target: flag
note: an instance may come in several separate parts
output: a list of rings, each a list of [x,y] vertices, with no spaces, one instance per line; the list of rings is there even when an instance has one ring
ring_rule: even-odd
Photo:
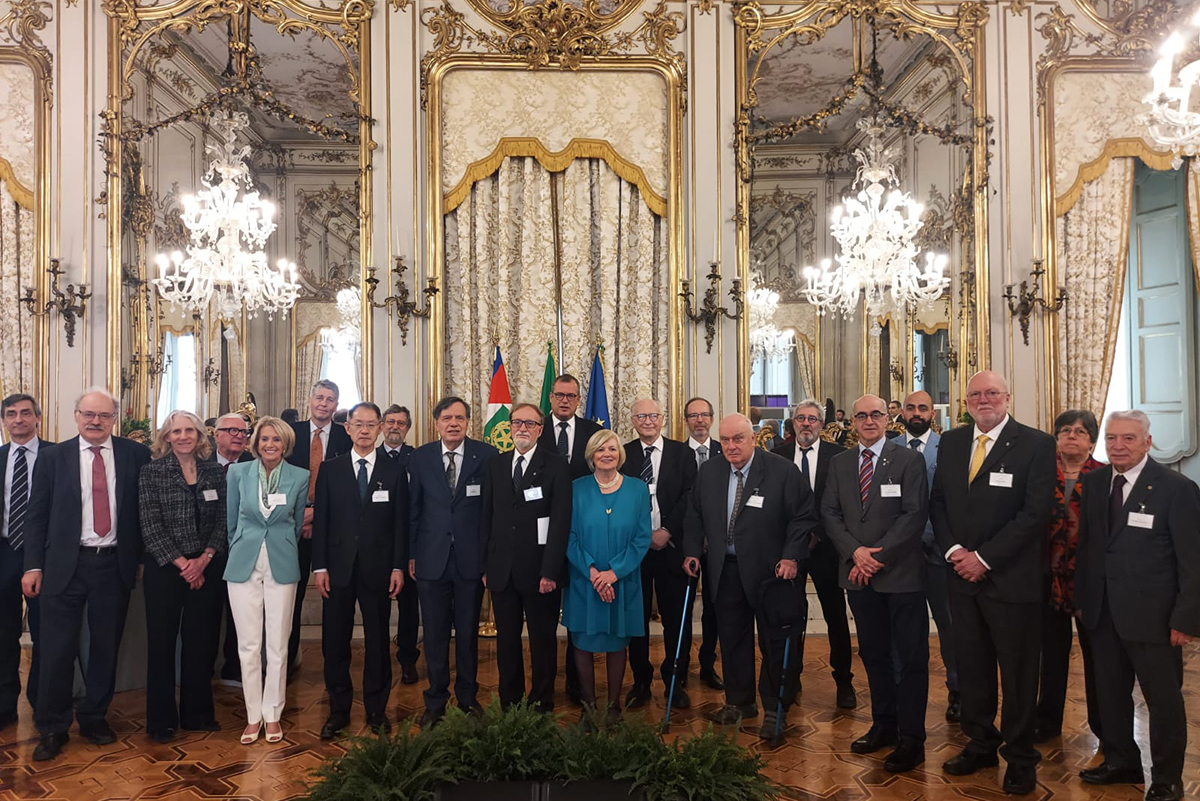
[[[585,413],[585,417],[599,424],[602,428],[610,429],[609,409],[604,376],[604,370],[601,355],[604,346],[597,346],[589,378]]]
[[[553,352],[553,343],[548,341],[548,348],[540,400],[540,407],[544,416],[548,417],[551,413],[550,396],[553,385],[557,376],[555,362]]]
[[[506,373],[499,348],[497,345],[489,393],[487,415],[483,435],[484,440],[502,452],[513,450],[510,423],[510,412],[512,401]]]

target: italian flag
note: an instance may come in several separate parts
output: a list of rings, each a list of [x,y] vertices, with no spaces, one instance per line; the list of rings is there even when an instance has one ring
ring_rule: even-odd
[[[488,400],[488,409],[483,435],[484,440],[502,452],[513,450],[510,424],[511,394],[505,369],[499,348],[497,345]]]

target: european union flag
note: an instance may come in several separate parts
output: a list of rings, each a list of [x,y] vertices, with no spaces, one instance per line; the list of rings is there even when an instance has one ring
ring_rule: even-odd
[[[602,346],[597,346],[589,378],[587,398],[585,410],[585,417],[599,424],[602,428],[610,429],[609,408],[602,361],[601,356]]]

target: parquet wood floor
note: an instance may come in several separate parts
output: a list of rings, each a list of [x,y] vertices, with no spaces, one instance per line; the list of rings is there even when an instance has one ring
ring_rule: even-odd
[[[73,736],[61,758],[51,763],[32,763],[31,756],[37,740],[29,709],[22,700],[20,724],[0,732],[0,799],[61,799],[65,801],[114,801],[118,799],[245,799],[249,801],[280,801],[303,796],[305,775],[321,760],[340,752],[338,744],[321,742],[317,734],[327,714],[318,642],[304,642],[304,661],[297,677],[289,686],[282,744],[242,746],[237,739],[245,720],[240,690],[217,686],[218,721],[225,727],[220,733],[181,733],[169,746],[153,743],[144,731],[144,693],[138,690],[117,695],[109,719],[119,738],[116,744],[99,748]],[[834,688],[827,662],[827,643],[823,637],[811,637],[807,643],[801,703],[791,712],[787,740],[781,747],[764,750],[771,777],[786,786],[785,798],[798,800],[887,801],[930,799],[970,799],[1000,801],[1001,767],[960,779],[944,775],[939,766],[965,742],[957,726],[945,721],[944,673],[935,644],[931,649],[931,686],[926,765],[910,774],[895,776],[882,770],[882,756],[854,756],[848,746],[870,726],[869,697],[861,665],[854,663],[860,706],[849,713],[834,709]],[[1141,798],[1140,787],[1095,788],[1081,784],[1076,772],[1096,761],[1094,739],[1085,730],[1082,670],[1077,647],[1074,651],[1063,738],[1044,744],[1037,791],[1028,801],[1087,799],[1098,801],[1134,801]],[[1184,777],[1187,795],[1200,793],[1200,649],[1192,645],[1185,653],[1185,687],[1191,744]],[[701,688],[694,679],[690,689],[694,708],[673,714],[674,732],[704,730],[707,716],[722,704],[722,694]],[[422,685],[396,685],[389,712],[395,720],[420,713]],[[493,641],[480,640],[482,701],[494,691],[497,679]],[[1137,733],[1149,771],[1145,708],[1139,703]],[[747,748],[763,747],[748,725],[737,736]],[[666,707],[660,684],[655,686],[652,714],[661,717]],[[571,721],[576,713],[560,694],[560,708]],[[353,718],[355,727],[363,725],[363,708],[356,702]],[[362,645],[357,645],[354,674],[358,682]],[[661,640],[654,641],[655,660],[661,659]]]

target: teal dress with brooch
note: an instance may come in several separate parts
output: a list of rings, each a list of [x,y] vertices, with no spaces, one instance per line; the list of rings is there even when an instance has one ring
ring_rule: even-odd
[[[574,481],[572,522],[567,554],[570,567],[570,580],[565,593],[562,619],[578,649],[594,653],[625,650],[630,638],[645,634],[640,566],[651,544],[651,508],[648,486],[638,479],[625,477],[617,491],[606,495],[601,492],[593,475],[587,475]],[[590,569],[593,565],[600,571],[612,569],[617,577],[614,600],[609,604],[602,601],[590,582]]]

